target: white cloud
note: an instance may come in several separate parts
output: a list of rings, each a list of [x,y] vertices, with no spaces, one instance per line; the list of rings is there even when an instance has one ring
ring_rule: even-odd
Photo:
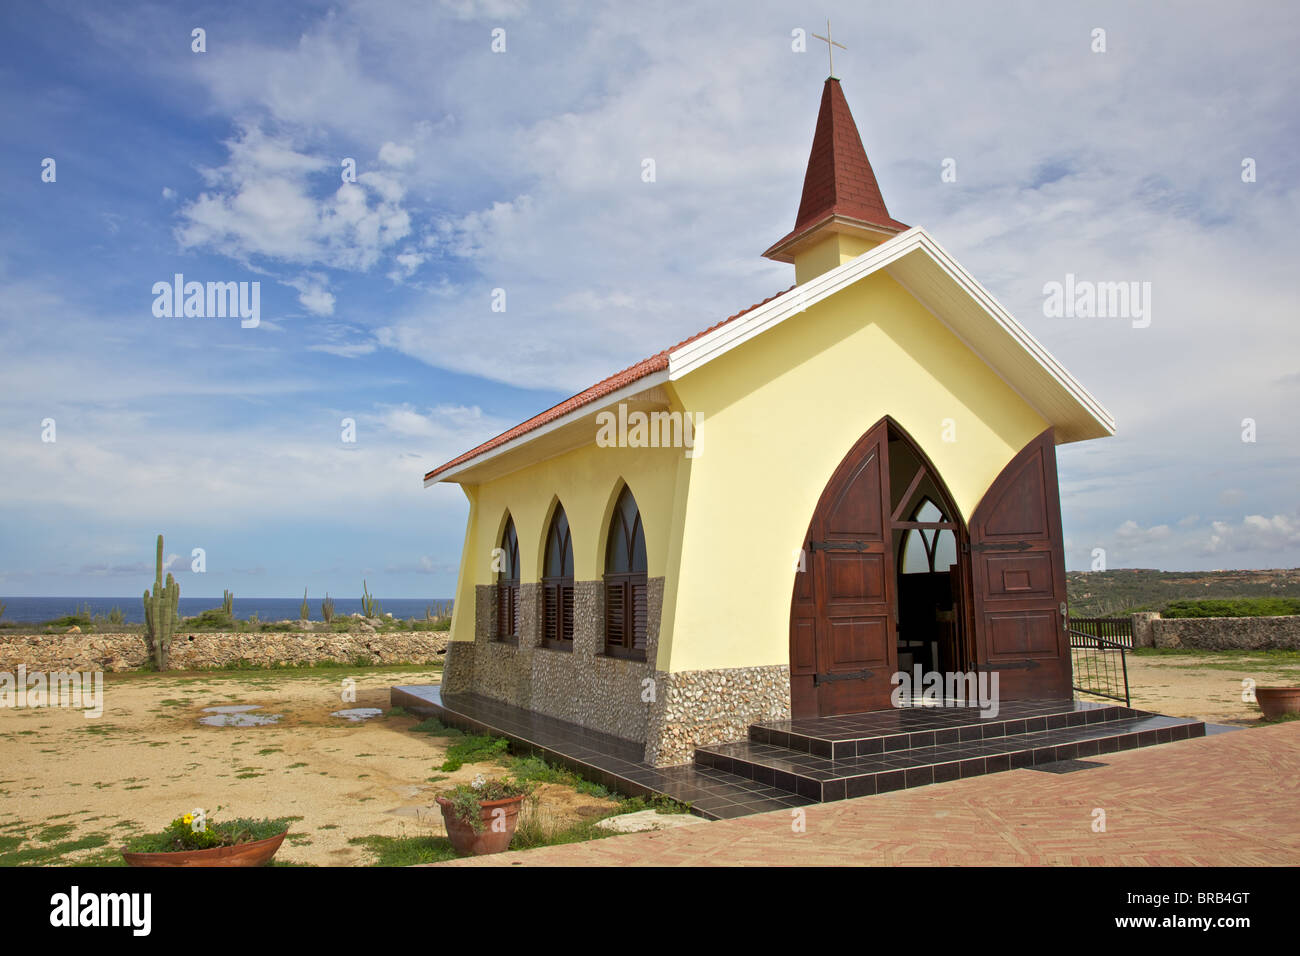
[[[1204,543],[1201,553],[1214,554],[1236,552],[1255,552],[1274,553],[1292,551],[1300,547],[1300,515],[1277,514],[1270,517],[1259,515],[1246,515],[1237,526],[1220,520],[1212,522],[1212,532]]]
[[[310,312],[316,315],[333,315],[336,297],[328,291],[329,278],[321,273],[309,272],[283,283],[299,291],[298,301]]]
[[[381,147],[378,154],[379,161],[390,166],[407,166],[415,159],[415,150],[408,146],[401,146],[391,142],[386,142]]]
[[[317,265],[366,272],[411,231],[410,215],[401,205],[404,189],[391,173],[363,172],[356,183],[341,182],[333,162],[298,150],[288,135],[274,136],[251,124],[225,143],[230,155],[225,166],[202,170],[210,189],[182,207],[176,234],[182,249],[205,248],[244,262],[256,259],[301,265]]]

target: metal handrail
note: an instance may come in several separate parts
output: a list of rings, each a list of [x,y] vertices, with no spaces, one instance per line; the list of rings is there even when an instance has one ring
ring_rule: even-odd
[[[1126,645],[1067,627],[1071,649],[1095,649],[1105,651],[1119,651],[1123,681],[1123,697],[1093,688],[1085,688],[1076,683],[1074,689],[1081,692],[1116,700],[1123,700],[1126,706],[1132,706],[1127,671],[1126,654],[1130,648]]]

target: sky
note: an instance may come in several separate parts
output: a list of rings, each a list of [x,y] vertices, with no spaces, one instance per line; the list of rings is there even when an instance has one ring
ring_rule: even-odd
[[[826,69],[825,45],[807,35],[833,24],[838,74],[893,217],[927,229],[1116,416],[1116,436],[1058,448],[1067,567],[1151,567],[1179,570],[1300,566],[1300,324],[1297,320],[1300,8],[1279,2],[1015,3],[530,3],[518,0],[148,3],[50,2],[0,6],[0,595],[137,595],[152,581],[155,534],[165,533],[168,562],[187,596],[332,594],[440,598],[452,595],[469,506],[456,485],[422,488],[421,474],[576,391],[790,285],[793,267],[760,258],[793,225]],[[1066,279],[1150,283],[1150,322],[1047,315],[1044,287]],[[259,320],[158,316],[154,285],[184,281],[260,283]],[[492,311],[493,289],[505,289],[507,310]]]

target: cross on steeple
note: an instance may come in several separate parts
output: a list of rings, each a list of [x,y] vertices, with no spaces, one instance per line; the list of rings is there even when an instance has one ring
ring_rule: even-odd
[[[845,46],[833,40],[831,30],[829,18],[827,24],[827,35],[823,37],[822,35],[813,34],[814,38],[821,40],[828,44],[828,55],[829,75],[834,78],[833,61],[833,48],[836,47],[847,50]]]

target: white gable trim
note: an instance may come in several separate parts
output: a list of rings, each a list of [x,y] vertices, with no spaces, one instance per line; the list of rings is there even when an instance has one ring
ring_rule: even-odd
[[[669,353],[669,380],[679,379],[754,337],[844,289],[863,278],[894,263],[911,253],[922,251],[935,268],[956,283],[967,296],[1048,375],[1053,382],[1108,435],[1114,432],[1114,417],[963,268],[920,227],[913,227],[850,261],[815,278],[741,317]],[[1007,375],[977,349],[971,349],[1024,398],[1023,393]],[[970,341],[954,329],[954,334],[970,348]],[[952,323],[937,315],[949,328]]]

